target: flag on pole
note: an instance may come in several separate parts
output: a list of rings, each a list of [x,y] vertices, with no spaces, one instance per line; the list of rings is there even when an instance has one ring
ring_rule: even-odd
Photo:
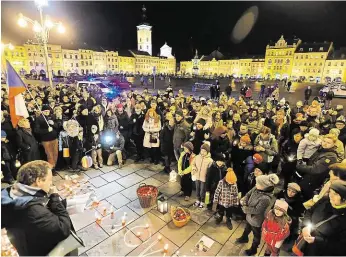
[[[6,60],[7,72],[7,83],[9,90],[9,95],[8,93],[9,101],[9,105],[11,121],[14,128],[15,127],[17,126],[18,122],[21,118],[26,118],[29,116],[25,103],[22,93],[26,90],[26,87],[24,83],[20,77],[9,62],[10,61]]]

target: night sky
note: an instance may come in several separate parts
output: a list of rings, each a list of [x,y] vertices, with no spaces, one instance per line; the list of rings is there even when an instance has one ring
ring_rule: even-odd
[[[136,27],[141,21],[141,8],[144,3],[147,9],[148,22],[153,26],[152,38],[153,42],[153,56],[158,54],[160,47],[166,42],[172,47],[178,61],[192,59],[196,47],[200,54],[209,54],[218,47],[222,53],[236,56],[264,54],[266,45],[270,40],[277,41],[282,34],[287,38],[295,35],[305,41],[313,42],[326,41],[333,41],[336,48],[346,45],[346,2],[162,2],[65,2],[51,1],[44,11],[55,21],[62,21],[67,29],[67,35],[60,35],[56,32],[51,32],[50,42],[60,44],[67,48],[82,46],[96,47],[101,46],[106,49],[136,49]],[[1,30],[2,42],[7,43],[22,44],[33,36],[32,30],[19,28],[16,24],[16,15],[20,12],[29,17],[38,19],[38,13],[33,2],[9,2],[1,1]],[[256,24],[251,32],[245,40],[239,44],[231,43],[230,36],[234,26],[245,10],[254,5],[259,8],[259,16]]]

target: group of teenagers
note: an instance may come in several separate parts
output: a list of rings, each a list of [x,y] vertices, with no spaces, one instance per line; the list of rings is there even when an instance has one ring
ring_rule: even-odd
[[[79,172],[86,168],[81,166],[81,158],[85,155],[92,155],[94,169],[102,168],[104,164],[112,165],[116,162],[122,167],[126,159],[133,154],[136,163],[148,159],[155,164],[163,163],[165,172],[169,173],[176,168],[180,176],[181,190],[180,195],[188,202],[194,189],[196,193],[195,208],[206,208],[214,212],[216,224],[221,224],[225,215],[227,228],[233,229],[232,219],[245,219],[246,225],[243,233],[236,243],[248,243],[251,231],[254,238],[251,247],[245,250],[246,255],[256,255],[262,238],[266,244],[265,255],[278,256],[283,242],[301,237],[306,243],[303,250],[305,255],[346,255],[346,249],[343,245],[346,241],[346,171],[345,155],[346,135],[345,118],[342,105],[326,110],[321,103],[315,100],[311,103],[299,101],[293,106],[286,100],[265,99],[261,101],[255,101],[244,92],[238,99],[231,97],[231,92],[216,93],[212,99],[187,95],[180,89],[175,95],[172,88],[152,94],[146,88],[140,93],[136,91],[123,92],[109,100],[97,87],[79,88],[58,84],[54,89],[46,85],[29,86],[25,96],[29,117],[21,119],[15,129],[10,122],[7,91],[2,90],[1,123],[2,172],[4,182],[13,183],[16,176],[15,161],[20,158],[22,164],[37,160],[47,160],[53,170],[72,168],[73,171]],[[79,126],[77,135],[72,137],[67,124],[72,120],[78,121]]]

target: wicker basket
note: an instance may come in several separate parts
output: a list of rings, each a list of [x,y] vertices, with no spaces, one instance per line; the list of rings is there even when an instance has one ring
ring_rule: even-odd
[[[191,215],[189,211],[188,210],[181,207],[177,207],[171,206],[171,216],[174,224],[178,227],[182,227],[186,225],[189,221],[191,219]],[[186,216],[187,217],[183,220],[176,220],[174,217],[175,212],[179,209],[182,210],[182,211]]]
[[[144,208],[148,208],[156,204],[158,194],[158,190],[157,187],[150,185],[146,185],[145,183],[141,183],[138,188],[137,191],[137,195],[139,199],[141,207]],[[144,188],[148,190],[148,193],[144,195],[140,194],[139,191],[140,190],[142,189],[143,190]]]

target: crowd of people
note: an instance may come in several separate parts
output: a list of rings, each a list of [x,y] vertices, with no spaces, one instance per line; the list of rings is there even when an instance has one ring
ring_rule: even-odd
[[[15,211],[13,200],[24,195],[34,196],[33,188],[41,188],[46,196],[49,190],[46,184],[37,182],[49,175],[48,166],[54,176],[56,170],[67,169],[79,173],[87,168],[81,164],[81,157],[91,155],[94,169],[117,163],[120,169],[131,155],[138,163],[148,158],[152,164],[163,163],[165,172],[169,173],[175,168],[181,178],[181,197],[188,201],[195,189],[197,199],[193,206],[214,211],[216,224],[221,224],[225,215],[227,227],[233,229],[232,219],[245,219],[246,225],[243,233],[236,243],[248,243],[251,231],[254,238],[251,247],[245,251],[246,256],[256,254],[262,237],[266,244],[266,255],[277,256],[284,241],[294,241],[300,238],[306,243],[303,249],[304,255],[346,255],[346,229],[346,168],[345,157],[346,135],[346,121],[342,105],[326,109],[318,99],[309,102],[310,97],[291,106],[285,99],[279,99],[279,85],[262,88],[258,100],[253,100],[252,89],[244,84],[238,99],[232,97],[232,88],[226,88],[225,92],[221,92],[218,82],[211,92],[211,98],[187,96],[181,89],[175,96],[172,87],[152,95],[146,88],[140,93],[136,91],[123,92],[109,100],[98,88],[80,88],[59,84],[54,89],[46,85],[34,86],[29,85],[25,96],[29,117],[20,120],[17,128],[13,128],[9,114],[7,90],[2,90],[1,117],[1,164],[3,181],[14,185],[2,193],[2,205],[8,211],[2,215],[12,215]],[[49,231],[39,226],[48,238],[60,239],[68,234],[71,225]],[[50,210],[55,216],[66,215],[56,203]],[[71,120],[79,124],[75,136],[71,136],[69,125]],[[49,166],[40,164],[34,169],[32,163],[39,160],[47,160]],[[19,228],[13,219],[7,218],[5,225]],[[17,174],[19,161],[22,166]],[[37,253],[32,247],[30,254]],[[36,224],[37,220],[26,220]],[[54,223],[63,221],[50,219]],[[57,233],[57,237],[49,233]]]

